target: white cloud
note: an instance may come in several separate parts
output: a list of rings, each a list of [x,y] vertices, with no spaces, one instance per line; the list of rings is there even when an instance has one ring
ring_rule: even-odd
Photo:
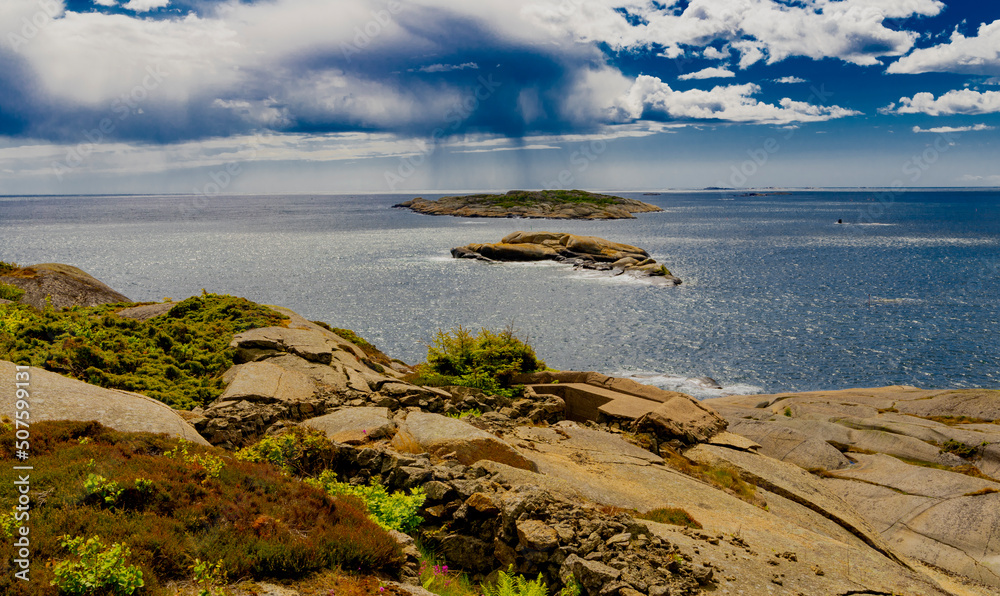
[[[479,69],[479,65],[473,62],[469,62],[458,65],[448,64],[434,64],[416,69],[416,71],[427,73],[436,73],[458,71],[468,69]]]
[[[912,98],[900,98],[898,107],[895,103],[879,110],[883,114],[893,113],[898,114],[925,114],[933,116],[960,114],[984,114],[1000,112],[1000,92],[996,91],[979,92],[968,89],[950,91],[936,98],[929,92],[916,93]]]
[[[963,73],[993,75],[1000,74],[1000,20],[981,25],[976,36],[965,37],[955,29],[949,43],[935,46],[930,48],[916,50],[889,66],[887,72],[891,73],[912,74],[931,72],[959,72]]]
[[[730,54],[727,47],[725,50],[719,50],[713,46],[709,46],[704,49],[702,53],[703,57],[707,59],[719,60],[723,60],[728,59]]]
[[[923,129],[918,126],[914,126],[912,130],[915,133],[933,133],[937,134],[954,133],[980,131],[988,131],[996,129],[994,127],[983,124],[978,124],[973,126],[955,127],[935,127],[927,129]]]
[[[719,86],[707,91],[698,89],[676,91],[656,77],[641,75],[636,80],[629,92],[619,99],[616,106],[619,117],[624,120],[653,119],[657,117],[681,120],[714,120],[762,124],[787,124],[795,122],[816,122],[860,114],[855,111],[835,106],[819,106],[784,98],[777,105],[764,103],[752,97],[760,91],[760,87],[754,84]]]
[[[168,6],[171,0],[129,0],[123,7],[128,10],[139,12],[146,12]]]
[[[806,82],[806,79],[801,78],[796,76],[785,76],[772,80],[777,83],[788,84],[794,84]]]
[[[977,186],[1000,186],[1000,175],[973,175],[967,174],[958,178],[956,181],[959,182]]]
[[[117,6],[117,0],[93,0],[95,4],[107,7]]]
[[[616,9],[623,4],[620,0],[593,0],[581,3],[552,1],[530,5],[523,10],[525,14],[557,35],[567,35],[578,41],[606,43],[617,49],[643,49],[655,43],[664,46],[664,56],[674,58],[684,53],[682,46],[706,46],[718,40],[724,41],[740,53],[740,67],[744,68],[761,60],[773,63],[791,56],[803,56],[815,59],[834,58],[860,65],[878,65],[880,57],[903,56],[911,49],[919,34],[909,31],[898,31],[883,24],[885,19],[938,15],[945,5],[938,0],[804,0],[797,6],[773,0],[692,0],[679,15],[674,9],[676,2],[668,2],[665,10],[658,9],[654,3],[632,1],[625,3],[630,13],[643,19],[646,24],[631,25]]]
[[[698,71],[682,75],[677,78],[680,80],[708,79],[711,78],[730,78],[735,77],[734,73],[726,68],[712,67]]]

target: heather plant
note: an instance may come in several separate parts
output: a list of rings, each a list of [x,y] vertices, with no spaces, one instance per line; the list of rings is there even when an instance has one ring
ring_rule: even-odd
[[[104,387],[138,392],[177,408],[185,409],[208,404],[220,395],[223,389],[222,374],[232,366],[234,351],[229,345],[234,334],[253,328],[280,325],[287,318],[265,307],[243,299],[224,295],[207,294],[182,301],[165,314],[143,321],[119,317],[115,312],[128,305],[104,305],[86,308],[80,307],[58,310],[46,308],[42,312],[20,303],[0,305],[0,359],[31,365]]]
[[[69,561],[60,573],[68,587],[74,577],[86,575],[80,558],[62,547],[63,535],[101,537],[101,545],[120,545],[128,550],[123,566],[140,568],[145,585],[140,593],[160,596],[168,593],[168,583],[192,580],[192,561],[198,559],[216,565],[220,560],[229,577],[301,579],[320,571],[338,568],[372,570],[396,569],[403,560],[399,545],[374,521],[357,498],[331,495],[285,473],[271,465],[225,458],[225,451],[152,433],[120,433],[94,422],[42,421],[32,425],[32,485],[45,498],[34,501],[30,513],[32,558],[37,561]],[[0,594],[15,596],[57,596],[55,566],[33,565],[30,585],[15,578],[8,562],[16,557],[13,540],[0,539],[0,566],[7,560],[8,572],[0,574]],[[11,464],[15,463],[16,429],[0,427],[0,484],[10,486],[18,478]],[[207,471],[200,462],[223,461],[216,477],[206,483]],[[93,474],[94,495],[83,499],[83,483]],[[117,495],[113,507],[104,502],[104,488]],[[16,532],[17,522],[0,517],[7,532]],[[89,561],[110,548],[90,546]],[[0,502],[0,511],[10,512],[10,501]],[[108,594],[108,589],[86,593]]]
[[[418,573],[421,585],[424,589],[439,596],[479,596],[479,591],[473,585],[466,574],[458,570],[450,569],[448,565],[426,550],[418,541],[417,546],[420,556],[420,564]]]

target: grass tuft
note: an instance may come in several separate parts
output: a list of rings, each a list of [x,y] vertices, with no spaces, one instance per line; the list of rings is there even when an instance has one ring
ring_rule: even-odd
[[[638,514],[636,517],[660,523],[683,526],[696,529],[701,529],[702,525],[698,522],[686,511],[680,508],[659,508]]]

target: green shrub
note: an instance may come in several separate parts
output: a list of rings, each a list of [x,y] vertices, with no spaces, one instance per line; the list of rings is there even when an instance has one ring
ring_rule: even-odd
[[[266,462],[278,467],[287,473],[302,476],[314,476],[332,466],[336,459],[336,450],[331,442],[322,431],[294,427],[278,435],[264,437],[254,444],[240,450],[235,455],[237,459],[253,462]]]
[[[416,513],[427,498],[420,488],[411,489],[409,494],[399,491],[389,494],[384,487],[374,481],[368,485],[354,485],[337,481],[336,476],[332,471],[326,470],[316,479],[307,479],[306,483],[324,490],[332,496],[351,496],[359,498],[366,506],[373,520],[383,528],[406,532],[414,530],[424,520]]]
[[[112,506],[116,504],[123,491],[119,486],[117,482],[109,481],[104,477],[96,474],[90,473],[84,482],[84,489],[87,496],[98,496],[104,503]]]
[[[105,305],[87,308],[76,307],[59,311],[50,308],[40,312],[26,305],[0,305],[0,359],[29,364],[104,387],[138,392],[177,408],[185,409],[208,404],[219,396],[223,390],[222,375],[233,363],[233,350],[228,346],[234,334],[253,328],[278,325],[286,318],[264,307],[240,298],[210,294],[191,298],[177,304],[168,313],[143,321],[121,318],[114,313],[123,305]]]
[[[680,508],[658,508],[635,516],[637,517],[660,523],[690,527],[696,529],[701,529],[702,525],[692,518],[688,512]]]
[[[452,418],[459,419],[464,419],[470,417],[478,418],[478,417],[482,416],[482,412],[477,408],[473,408],[452,414],[447,414],[447,416]]]
[[[942,453],[951,453],[959,456],[965,459],[971,459],[975,457],[980,449],[976,446],[971,446],[955,440],[950,439],[945,442],[940,451]]]
[[[178,445],[174,449],[164,452],[164,456],[170,458],[178,458],[189,464],[194,464],[204,476],[202,483],[206,483],[209,479],[218,478],[225,465],[224,461],[221,457],[209,454],[192,454],[188,452],[188,446],[189,442],[184,439],[179,439]]]
[[[547,596],[548,592],[548,588],[544,582],[540,573],[536,580],[528,580],[522,575],[514,575],[499,571],[495,585],[481,584],[481,589],[484,596]]]
[[[0,275],[5,275],[16,271],[21,268],[15,263],[10,262],[0,261]]]
[[[14,302],[18,302],[25,295],[25,290],[16,286],[6,283],[0,282],[0,298]]]
[[[192,569],[195,584],[199,587],[198,596],[224,596],[225,592],[220,586],[226,585],[227,576],[224,570],[223,562],[219,561],[214,565],[196,558],[191,569]]]
[[[137,566],[126,564],[131,552],[129,548],[119,542],[106,547],[97,535],[84,541],[82,537],[66,538],[59,543],[80,559],[75,561],[66,560],[56,564],[53,570],[54,580],[50,583],[59,589],[60,593],[75,596],[83,596],[107,591],[117,596],[128,596],[144,585],[142,570]]]
[[[418,374],[413,380],[429,385],[449,384],[477,388],[489,393],[513,397],[519,392],[511,386],[512,378],[518,374],[544,370],[546,364],[537,358],[533,348],[515,334],[510,326],[499,332],[483,329],[475,336],[467,329],[460,326],[449,332],[439,330],[428,348],[427,364],[418,368]]]

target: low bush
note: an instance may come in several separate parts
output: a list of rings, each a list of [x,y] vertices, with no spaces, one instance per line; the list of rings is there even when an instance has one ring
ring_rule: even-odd
[[[516,374],[535,372],[545,369],[545,363],[537,358],[533,348],[522,339],[518,337],[511,326],[498,332],[483,328],[477,335],[460,325],[453,331],[438,331],[428,349],[427,363],[417,367],[417,373],[406,378],[419,384],[436,386],[455,385],[477,388],[491,394],[503,395],[511,399],[521,392],[511,384]]]
[[[409,494],[399,491],[389,494],[384,487],[374,481],[368,485],[355,485],[337,481],[336,476],[331,470],[323,471],[317,479],[306,479],[306,483],[321,489],[333,496],[348,496],[357,498],[365,505],[373,520],[383,528],[404,532],[411,532],[424,520],[416,513],[427,498],[420,488],[411,489]]]
[[[231,577],[274,578],[299,578],[316,571],[338,567],[373,570],[394,568],[403,561],[399,545],[370,518],[364,506],[353,497],[334,497],[284,473],[269,464],[229,459],[224,451],[149,433],[119,433],[94,422],[62,422],[40,422],[32,426],[32,506],[29,521],[33,565],[30,584],[15,578],[13,540],[0,540],[0,594],[56,596],[54,564],[67,559],[67,551],[61,544],[64,536],[101,537],[102,544],[119,544],[128,549],[127,564],[141,569],[145,594],[166,594],[166,582],[192,580],[191,560],[220,562]],[[13,428],[2,426],[0,436],[0,483],[11,488],[18,472],[13,470],[15,437]],[[216,476],[207,473],[203,463],[215,459],[225,462]],[[0,511],[10,511],[14,494],[7,490],[0,502]],[[104,494],[114,494],[114,507],[107,504]],[[92,494],[83,486],[91,478]]]
[[[660,508],[637,514],[636,517],[660,523],[682,526],[697,529],[701,529],[702,525],[691,517],[689,513],[683,509],[679,508]]]
[[[951,453],[965,459],[973,459],[979,453],[979,447],[965,444],[959,441],[950,439],[945,442],[940,451],[942,453]]]
[[[14,302],[18,302],[24,296],[25,292],[22,288],[6,283],[0,282],[0,299],[8,300]]]
[[[331,442],[322,431],[294,427],[278,435],[264,437],[256,443],[242,449],[235,454],[238,459],[253,462],[266,462],[276,466],[287,473],[299,476],[315,476],[334,465],[336,458],[336,450]]]
[[[20,267],[16,263],[10,262],[0,261],[0,275],[5,275],[17,271]]]
[[[131,555],[129,548],[118,542],[106,547],[97,535],[86,540],[81,537],[67,538],[60,541],[60,545],[68,550],[77,560],[64,560],[53,567],[54,580],[50,583],[59,589],[60,593],[72,596],[86,596],[97,593],[110,593],[116,596],[128,596],[145,585],[142,572],[140,568],[127,562]]]
[[[124,305],[106,305],[57,311],[50,309],[40,312],[26,305],[0,305],[0,358],[42,368],[104,387],[138,392],[177,408],[185,409],[208,404],[219,396],[223,390],[222,375],[233,363],[233,350],[228,347],[234,334],[254,328],[281,324],[287,318],[267,308],[241,298],[207,294],[182,301],[165,314],[143,321],[121,318],[114,313]]]

